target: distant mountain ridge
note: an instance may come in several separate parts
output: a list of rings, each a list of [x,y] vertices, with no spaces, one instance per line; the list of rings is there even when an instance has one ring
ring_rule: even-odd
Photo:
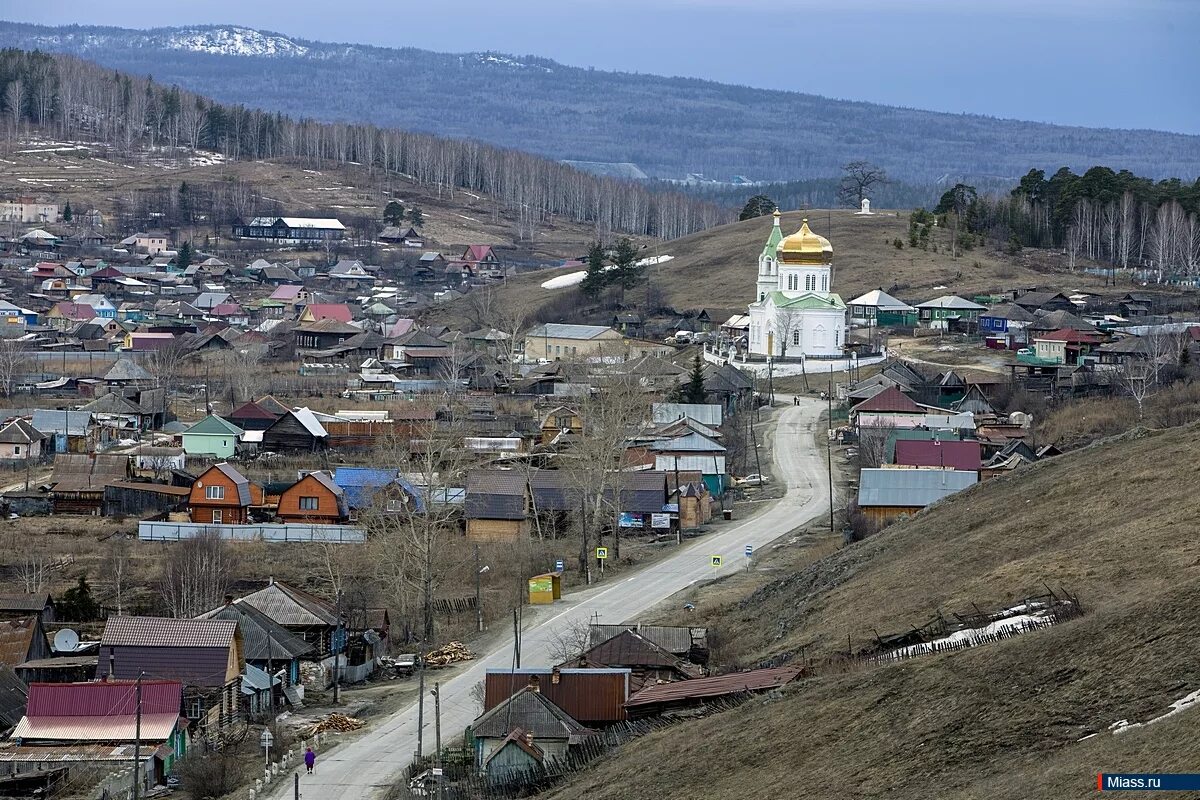
[[[0,21],[0,45],[72,53],[116,69],[147,75],[218,99],[328,121],[367,122],[484,141],[563,160],[634,165],[653,177],[680,178],[691,172],[721,178],[742,174],[754,180],[782,180],[833,176],[845,161],[864,158],[883,165],[893,177],[919,185],[984,176],[1015,179],[1035,166],[1050,171],[1066,165],[1078,171],[1100,164],[1157,178],[1177,176],[1189,181],[1200,174],[1200,137],[1162,132],[1081,128],[903,108],[690,79],[583,69],[532,56],[520,57],[493,52],[452,54],[416,49],[316,42],[240,26],[194,26],[140,30],[92,26],[50,27]]]

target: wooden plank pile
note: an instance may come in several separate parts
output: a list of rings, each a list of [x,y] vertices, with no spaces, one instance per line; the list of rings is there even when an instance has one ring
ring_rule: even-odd
[[[456,663],[474,659],[474,655],[462,642],[452,641],[443,646],[428,653],[425,657],[425,664],[430,667],[443,667]]]

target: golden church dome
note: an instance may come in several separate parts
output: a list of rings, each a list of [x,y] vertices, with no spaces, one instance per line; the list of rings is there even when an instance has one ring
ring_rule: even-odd
[[[807,219],[804,219],[800,230],[793,234],[782,239],[776,247],[777,256],[780,263],[785,264],[831,264],[833,248],[828,239],[812,232],[809,227]]]

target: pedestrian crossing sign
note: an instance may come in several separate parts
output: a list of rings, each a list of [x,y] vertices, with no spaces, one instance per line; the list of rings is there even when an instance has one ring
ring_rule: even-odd
[[[599,560],[606,560],[608,556],[608,547],[597,547],[595,551],[596,558]]]
[[[723,557],[719,555],[714,555],[710,557],[711,561],[711,566],[715,568],[721,567],[723,562]]]

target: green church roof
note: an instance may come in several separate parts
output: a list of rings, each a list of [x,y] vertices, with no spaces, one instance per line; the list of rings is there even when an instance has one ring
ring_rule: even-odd
[[[779,222],[779,217],[775,216],[772,228],[766,244],[763,251],[763,255],[773,258],[776,256],[776,249],[778,244],[782,241],[783,237]]]
[[[809,309],[825,309],[834,308],[844,310],[846,306],[839,294],[833,293],[824,296],[814,293],[807,293],[794,298],[789,298],[784,292],[776,291],[768,295],[776,307],[792,310]]]

